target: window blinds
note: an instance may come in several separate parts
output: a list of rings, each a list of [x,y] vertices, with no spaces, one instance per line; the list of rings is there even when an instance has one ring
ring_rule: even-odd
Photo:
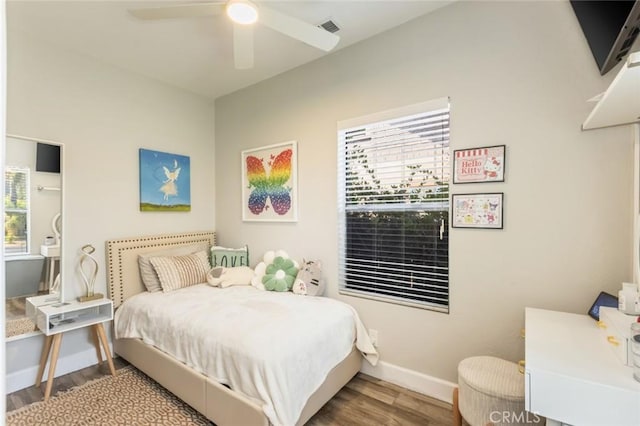
[[[449,113],[448,98],[340,123],[338,132],[339,146],[339,276],[341,292],[354,294],[444,311],[448,310],[448,277],[449,145]]]

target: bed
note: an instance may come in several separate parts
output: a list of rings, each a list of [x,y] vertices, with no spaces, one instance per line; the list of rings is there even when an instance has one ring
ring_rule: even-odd
[[[150,310],[163,299],[163,293],[148,293],[142,282],[138,265],[138,255],[165,249],[201,243],[215,245],[215,232],[196,232],[140,237],[106,241],[109,295],[116,309],[116,333],[118,337],[114,339],[114,351],[219,426],[232,425],[304,424],[360,370],[364,353],[374,363],[378,356],[354,310],[353,336],[341,354],[330,354],[319,358],[328,358],[332,365],[319,367],[317,373],[312,369],[304,377],[317,375],[312,390],[307,392],[310,396],[289,411],[283,409],[282,403],[289,404],[287,391],[279,391],[277,385],[287,389],[298,389],[293,385],[284,383],[282,377],[276,375],[281,369],[286,377],[298,377],[281,366],[269,371],[266,385],[255,375],[258,368],[242,365],[233,370],[233,362],[227,362],[233,371],[219,374],[219,366],[211,370],[193,361],[201,358],[182,353],[180,342],[165,347],[158,344],[159,329],[125,334],[132,337],[122,337],[124,329],[134,328],[131,324],[136,315],[127,314],[133,309]],[[261,291],[249,286],[218,289],[202,284],[175,292],[171,304],[176,307],[179,299],[189,300],[186,294],[191,294],[201,302],[202,309],[211,312],[221,311],[227,318],[231,315],[225,304],[228,297],[244,309],[243,316],[249,311],[244,304],[259,303],[271,307],[288,304],[294,306],[315,301],[327,304],[322,307],[330,312],[338,302],[331,299]],[[223,360],[242,360],[243,356],[225,357],[226,352],[218,348],[211,356],[202,358],[208,361],[215,358]],[[248,375],[261,391],[254,395],[251,389],[243,389],[240,382],[247,380]],[[184,327],[185,339],[196,339],[189,334],[194,327]],[[224,341],[222,337],[208,340],[207,346],[216,346],[216,340]],[[265,350],[264,358],[271,361],[275,353]],[[205,335],[215,328],[216,320],[204,325],[213,327],[205,330]],[[174,311],[173,317],[183,317],[182,311]],[[191,313],[196,305],[186,308],[179,308]],[[182,332],[166,333],[173,336],[181,336]],[[150,313],[151,323],[159,320]],[[292,336],[290,342],[299,341]],[[169,311],[172,307],[168,305],[164,310]],[[337,327],[334,323],[327,327]],[[299,346],[295,350],[306,349]],[[291,364],[299,363],[299,359]]]

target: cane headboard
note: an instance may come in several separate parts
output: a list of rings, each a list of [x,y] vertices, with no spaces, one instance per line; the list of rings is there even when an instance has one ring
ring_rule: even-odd
[[[138,255],[144,253],[185,245],[204,242],[215,246],[215,232],[194,232],[190,233],[167,234],[137,237],[106,241],[107,273],[109,296],[113,303],[115,309],[128,298],[146,290],[141,278],[138,262]]]

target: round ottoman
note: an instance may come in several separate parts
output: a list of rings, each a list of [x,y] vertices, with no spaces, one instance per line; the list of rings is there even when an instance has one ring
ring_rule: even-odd
[[[465,359],[458,364],[458,391],[457,400],[462,417],[472,426],[499,425],[528,425],[539,422],[541,418],[525,411],[524,375],[520,373],[517,364],[499,358],[488,356],[479,356]]]

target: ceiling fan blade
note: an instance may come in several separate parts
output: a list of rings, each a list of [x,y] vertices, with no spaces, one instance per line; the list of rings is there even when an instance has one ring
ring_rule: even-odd
[[[339,36],[301,20],[261,5],[259,8],[259,22],[270,28],[317,48],[326,51],[332,50],[340,40]]]
[[[137,18],[147,20],[165,19],[174,18],[183,18],[218,15],[224,13],[226,2],[222,1],[221,2],[203,3],[171,6],[134,9],[129,10],[130,13]]]
[[[233,24],[234,50],[234,61],[236,69],[248,69],[253,67],[254,63],[253,32],[253,26],[247,25]]]

